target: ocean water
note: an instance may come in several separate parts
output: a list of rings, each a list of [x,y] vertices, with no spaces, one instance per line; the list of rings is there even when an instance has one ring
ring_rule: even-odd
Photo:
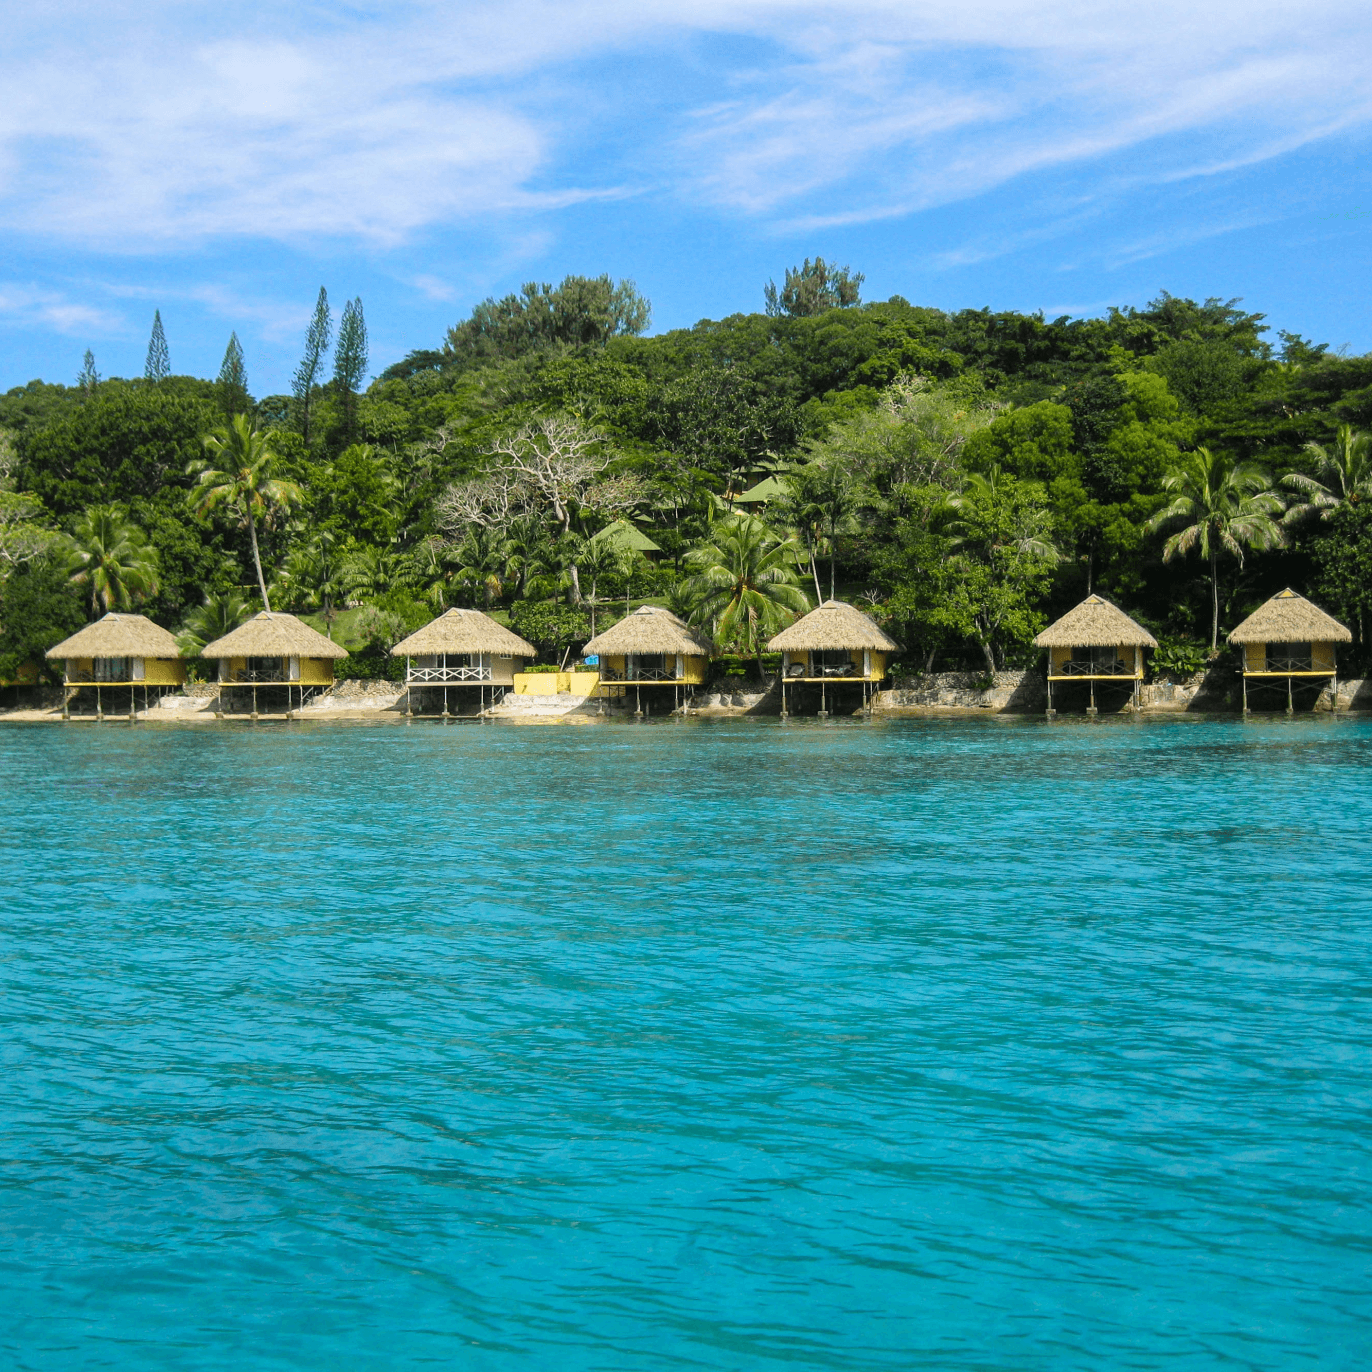
[[[1286,721],[654,721],[569,728],[452,724],[0,727],[0,1366],[17,1369],[833,1369],[1357,1369],[1372,1359],[1372,720]]]

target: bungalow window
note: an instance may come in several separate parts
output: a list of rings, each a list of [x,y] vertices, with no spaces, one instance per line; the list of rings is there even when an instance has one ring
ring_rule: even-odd
[[[247,658],[247,678],[252,681],[282,681],[284,678],[282,658],[276,656],[266,657],[255,656]]]
[[[1097,646],[1074,646],[1072,650],[1072,668],[1076,673],[1095,675],[1117,673],[1121,668],[1120,649],[1114,645],[1101,647]]]
[[[1308,642],[1301,643],[1284,643],[1267,645],[1266,671],[1271,672],[1296,672],[1313,670],[1312,645]]]
[[[124,657],[95,658],[93,665],[93,677],[98,682],[123,682],[128,680],[128,659]]]
[[[667,663],[667,655],[662,653],[629,654],[627,662],[629,679],[652,680],[662,680],[675,675],[675,658],[673,658],[670,672]]]
[[[832,649],[830,650],[816,650],[811,653],[811,676],[836,676],[846,674],[854,668],[851,653],[846,649]]]

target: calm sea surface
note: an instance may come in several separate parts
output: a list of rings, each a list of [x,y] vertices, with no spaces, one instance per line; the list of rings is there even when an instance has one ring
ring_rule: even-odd
[[[1364,1369],[1372,1357],[1372,721],[657,722],[560,728],[457,724],[0,727],[0,1366],[18,1369],[844,1369]]]

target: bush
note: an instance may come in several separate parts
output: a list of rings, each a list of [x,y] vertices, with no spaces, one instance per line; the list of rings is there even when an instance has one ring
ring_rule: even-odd
[[[541,653],[559,656],[570,647],[586,643],[590,636],[589,619],[584,612],[560,605],[527,601],[515,601],[510,612],[510,626],[513,631],[535,645]]]
[[[1155,675],[1168,675],[1180,678],[1188,678],[1203,670],[1209,659],[1209,647],[1202,642],[1178,637],[1164,637],[1159,639],[1159,645],[1152,658],[1152,667]]]
[[[45,558],[13,571],[3,583],[3,600],[0,604],[0,679],[12,679],[20,667],[27,663],[37,663],[42,678],[59,681],[61,664],[47,664],[44,659],[45,651],[82,628],[87,623],[83,597],[70,583],[66,572],[54,559]]]

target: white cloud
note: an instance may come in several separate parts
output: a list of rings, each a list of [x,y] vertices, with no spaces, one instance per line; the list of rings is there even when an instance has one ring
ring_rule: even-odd
[[[488,4],[427,0],[332,8],[179,0],[126,4],[18,0],[7,12],[7,60],[0,84],[0,228],[114,250],[189,248],[208,238],[345,239],[390,246],[436,225],[506,222],[522,233],[531,214],[625,191],[619,174],[583,172],[587,147],[632,147],[631,161],[662,192],[796,229],[888,217],[966,197],[1025,174],[1181,137],[1216,149],[1172,157],[1149,172],[1159,178],[1263,158],[1372,118],[1364,75],[1372,12],[1347,0],[1302,3],[1160,0],[1143,9],[1106,0],[961,0],[847,0],[614,0]],[[669,85],[680,52],[710,40],[710,76],[678,98],[668,88],[646,118],[631,88],[618,100],[604,63],[637,59]]]
[[[112,335],[122,331],[123,321],[119,316],[86,303],[76,302],[55,291],[25,286],[0,286],[0,317],[25,326],[40,326],[65,335]]]

